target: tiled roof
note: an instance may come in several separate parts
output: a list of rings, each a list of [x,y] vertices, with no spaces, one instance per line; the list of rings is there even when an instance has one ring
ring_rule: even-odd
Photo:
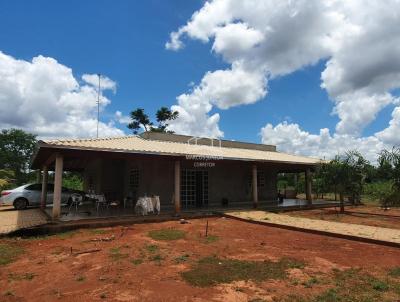
[[[123,137],[88,139],[62,140],[41,141],[41,147],[58,147],[75,149],[94,150],[129,152],[136,153],[153,154],[177,156],[193,156],[231,159],[247,161],[263,161],[282,162],[314,165],[321,161],[318,159],[294,155],[278,152],[249,149],[199,145],[184,143],[145,139],[139,136],[125,136]]]

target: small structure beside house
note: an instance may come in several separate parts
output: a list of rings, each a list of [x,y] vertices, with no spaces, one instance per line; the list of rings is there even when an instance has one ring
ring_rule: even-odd
[[[99,194],[104,194],[108,200],[122,202],[126,197],[136,201],[139,197],[155,195],[160,197],[161,209],[170,209],[176,213],[193,208],[241,204],[251,204],[255,207],[266,202],[277,200],[277,174],[284,172],[304,172],[306,176],[306,198],[311,203],[311,171],[320,161],[317,159],[278,152],[275,146],[269,145],[249,143],[153,132],[146,132],[140,135],[110,138],[57,140],[39,141],[32,163],[32,168],[42,170],[43,174],[42,198],[43,206],[48,194],[47,189],[48,171],[55,171],[52,217],[57,220],[61,212],[61,188],[63,171],[78,171],[84,174],[84,191]]]

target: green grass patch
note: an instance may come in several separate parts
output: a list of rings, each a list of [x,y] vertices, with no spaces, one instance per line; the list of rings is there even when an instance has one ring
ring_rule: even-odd
[[[313,277],[312,277],[306,281],[302,283],[303,286],[307,288],[311,288],[315,285],[319,283],[319,280],[317,278]]]
[[[154,253],[158,251],[159,251],[159,247],[156,245],[146,245],[145,248],[146,251],[150,253]]]
[[[334,280],[336,287],[329,289],[320,295],[314,298],[312,301],[317,302],[333,302],[337,301],[344,302],[373,302],[390,301],[384,297],[394,284],[389,284],[389,280],[382,280],[363,272],[359,269],[351,268],[343,271],[337,270],[334,271]]]
[[[190,270],[182,273],[183,279],[190,284],[195,286],[204,287],[211,286],[222,283],[229,283],[234,281],[245,280],[262,281],[270,279],[283,279],[287,277],[287,273],[286,270],[291,268],[304,267],[304,263],[293,259],[283,258],[277,262],[269,261],[247,261],[231,259],[220,259],[216,257],[205,257],[207,258],[200,259],[194,267]]]
[[[80,232],[76,231],[67,231],[65,232],[60,233],[53,235],[53,236],[59,239],[62,239],[63,240],[72,238],[74,236]]]
[[[24,253],[24,249],[18,246],[4,243],[1,244],[0,245],[0,265],[6,265],[14,261],[18,258],[18,256]]]
[[[149,232],[148,235],[151,238],[155,240],[165,240],[167,241],[172,240],[176,240],[181,239],[185,237],[185,232],[181,230],[171,229],[161,229],[159,230],[154,230]]]
[[[109,255],[112,260],[115,261],[119,261],[128,257],[130,255],[122,253],[121,252],[121,248],[117,247],[115,248],[111,248],[110,251]]]
[[[174,259],[175,262],[178,263],[183,263],[187,261],[188,261],[188,260],[190,256],[187,254],[183,255],[182,255]]]
[[[137,258],[139,259],[133,259],[132,258],[131,263],[136,266],[142,264],[143,263],[143,259]]]
[[[215,235],[209,235],[206,237],[204,237],[204,242],[207,243],[213,243],[218,241],[219,239],[219,237]]]
[[[390,268],[388,275],[389,273],[389,276],[397,278],[400,277],[400,267],[395,267],[391,269]]]
[[[90,234],[97,235],[101,235],[109,233],[109,231],[108,230],[100,229],[90,229],[89,232]]]

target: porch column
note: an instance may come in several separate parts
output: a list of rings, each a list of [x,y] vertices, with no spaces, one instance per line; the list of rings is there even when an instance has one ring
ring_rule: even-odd
[[[312,203],[312,181],[311,172],[310,168],[307,168],[305,174],[305,183],[306,189],[305,187],[306,194],[306,198],[308,202],[309,205],[313,204]]]
[[[39,169],[37,170],[36,171],[36,183],[40,183],[41,181],[41,170]]]
[[[180,213],[181,207],[180,195],[181,169],[180,161],[178,160],[176,161],[175,162],[175,166],[174,173],[175,177],[174,182],[174,197],[175,213],[178,214]]]
[[[55,166],[54,186],[53,205],[53,219],[55,219],[59,218],[61,210],[61,202],[62,184],[63,162],[63,157],[60,153],[56,155]]]
[[[257,175],[257,166],[254,164],[252,167],[252,183],[253,203],[253,207],[256,208],[257,208],[258,204],[258,192]]]
[[[47,192],[48,174],[48,168],[47,166],[43,166],[42,170],[43,175],[42,176],[42,183],[41,200],[41,209],[45,209],[46,205],[47,197]]]

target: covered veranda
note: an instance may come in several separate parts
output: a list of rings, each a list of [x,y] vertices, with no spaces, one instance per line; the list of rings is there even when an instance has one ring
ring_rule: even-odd
[[[193,169],[196,159],[188,159],[187,154],[178,153],[154,152],[139,150],[127,150],[99,147],[86,147],[40,142],[31,167],[41,170],[42,178],[41,207],[55,220],[68,220],[136,215],[134,207],[137,198],[147,194],[158,194],[161,198],[161,213],[178,215],[182,212],[206,212],[222,210],[249,209],[253,208],[272,209],[279,207],[302,207],[312,204],[312,171],[318,161],[297,162],[293,161],[282,161],[228,158],[222,157],[215,161],[213,166],[202,170],[207,171],[208,179],[207,203],[205,198],[201,206],[188,204],[186,195],[182,193],[188,185],[183,174],[190,170],[201,171]],[[67,205],[62,197],[62,180],[64,171],[87,173],[93,167],[102,167],[94,170],[92,177],[102,179],[93,187],[86,175],[83,190],[86,194],[92,190],[99,194],[108,194],[108,200],[107,204],[100,206],[93,200],[86,198],[77,205]],[[306,182],[305,186],[306,200],[292,199],[279,203],[276,194],[276,175],[283,172],[305,173]],[[135,166],[146,167],[140,172],[141,182],[134,195],[128,203],[126,199],[129,185],[129,173],[128,165],[135,162]],[[54,172],[54,192],[47,192],[47,185],[49,172]],[[49,193],[52,193],[52,203],[46,207],[46,202]],[[229,203],[225,204],[221,203],[225,195],[229,197]],[[237,192],[239,186],[243,186],[243,196]],[[113,182],[113,187],[107,188]]]

